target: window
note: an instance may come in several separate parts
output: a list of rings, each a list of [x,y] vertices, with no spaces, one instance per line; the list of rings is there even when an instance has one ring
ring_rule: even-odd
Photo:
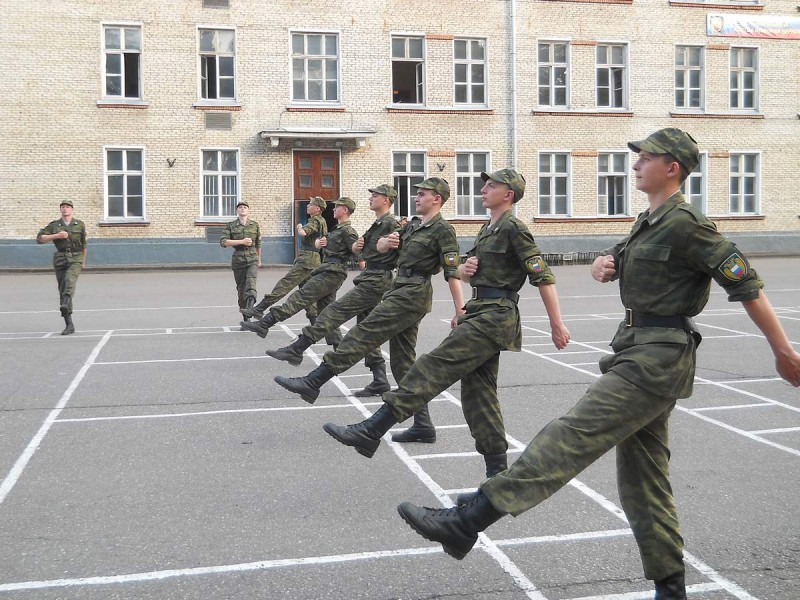
[[[144,177],[143,149],[134,149],[114,148],[105,150],[105,218],[110,219],[144,219],[144,209],[143,181]]]
[[[293,33],[291,37],[292,43],[292,100],[303,102],[339,102],[339,46],[337,34],[307,33]]]
[[[568,94],[568,78],[569,44],[565,42],[539,42],[538,47],[538,105],[543,106],[566,107]]]
[[[629,153],[599,153],[598,158],[598,215],[606,215],[610,216],[627,214],[628,162]]]
[[[730,109],[757,109],[757,82],[758,56],[756,48],[740,48],[732,47],[730,51]]]
[[[758,196],[759,182],[759,153],[731,153],[730,158],[729,206],[731,214],[757,214],[759,210],[759,200]]]
[[[231,100],[235,98],[235,31],[224,29],[199,29],[199,35],[201,98],[209,100]]]
[[[392,72],[392,104],[425,104],[424,85],[424,39],[420,37],[395,36],[391,38]]]
[[[704,47],[700,46],[676,46],[675,57],[675,108],[686,108],[703,109],[703,92]]]
[[[705,213],[706,209],[705,177],[706,163],[706,153],[700,153],[700,160],[698,164],[689,176],[683,183],[680,191],[685,195],[685,200]]]
[[[564,152],[556,153],[540,153],[538,161],[538,210],[540,215],[568,215],[568,199],[570,155]]]
[[[232,217],[236,215],[235,208],[239,198],[238,183],[239,174],[238,167],[238,150],[202,150],[202,209],[204,217]]]
[[[626,108],[627,104],[626,68],[627,60],[627,46],[623,44],[599,44],[596,48],[596,101],[598,107],[617,108]]]
[[[483,207],[481,190],[484,184],[480,172],[489,172],[489,153],[456,153],[456,215],[467,217],[484,217],[487,213],[487,209]]]
[[[416,214],[414,199],[417,191],[413,186],[425,180],[425,168],[426,156],[424,152],[394,152],[393,157],[393,183],[398,193],[398,198],[394,205],[394,215],[410,217]]]
[[[454,44],[454,66],[455,104],[486,104],[486,63],[485,40],[463,39],[455,39]]]
[[[104,91],[105,97],[120,98],[141,98],[140,81],[141,27],[132,26],[104,26],[104,74],[105,82]]]

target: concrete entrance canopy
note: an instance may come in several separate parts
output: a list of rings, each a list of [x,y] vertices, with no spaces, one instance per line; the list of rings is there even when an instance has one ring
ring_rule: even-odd
[[[367,138],[375,135],[377,129],[371,128],[331,128],[309,127],[291,127],[260,131],[260,139],[269,140],[271,147],[277,147],[282,139],[292,141],[296,141],[306,139],[325,139],[339,141],[347,140],[351,139],[355,140],[356,146],[360,148],[365,146]]]

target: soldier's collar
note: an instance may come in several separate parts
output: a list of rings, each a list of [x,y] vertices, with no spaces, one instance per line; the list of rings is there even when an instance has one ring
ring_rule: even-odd
[[[684,201],[684,195],[678,190],[671,196],[660,206],[655,210],[649,213],[646,217],[649,225],[654,225],[667,213],[676,207],[680,203]]]
[[[511,217],[513,213],[512,209],[509,209],[503,213],[493,224],[487,221],[485,232],[493,232],[499,229],[501,225],[505,222]]]

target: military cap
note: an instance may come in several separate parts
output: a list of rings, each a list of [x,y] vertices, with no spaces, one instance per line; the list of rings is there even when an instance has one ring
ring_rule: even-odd
[[[628,142],[628,147],[633,151],[638,153],[642,151],[658,154],[669,154],[690,173],[692,172],[699,162],[699,153],[697,144],[690,134],[677,128],[669,127],[654,132],[644,140],[640,141]]]
[[[351,199],[347,197],[341,197],[334,202],[334,206],[344,206],[348,208],[350,214],[354,213],[356,208],[355,202]]]
[[[326,202],[321,196],[310,197],[310,204],[317,206],[322,210],[323,210],[327,207],[327,203]]]
[[[449,184],[445,179],[438,177],[431,177],[418,184],[414,185],[413,187],[432,190],[441,196],[443,203],[450,198],[450,189]]]
[[[242,205],[243,205],[249,208],[249,204],[248,202],[244,200],[241,200],[237,203],[236,208],[237,208]]]
[[[380,194],[387,196],[393,203],[396,199],[398,194],[395,188],[391,185],[386,184],[382,184],[374,188],[368,188],[369,192]]]
[[[74,205],[72,200],[66,199],[68,200],[62,200],[60,203],[59,207],[63,205],[67,205],[74,208]]]
[[[482,172],[481,177],[484,182],[490,179],[494,181],[508,185],[510,189],[514,192],[514,204],[522,198],[524,194],[526,182],[524,177],[514,169],[506,168],[489,173]]]

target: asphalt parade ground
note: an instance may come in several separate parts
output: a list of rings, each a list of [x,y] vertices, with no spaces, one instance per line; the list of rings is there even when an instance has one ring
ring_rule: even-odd
[[[303,313],[272,329],[266,340],[239,330],[233,275],[222,270],[83,272],[78,283],[74,318],[77,334],[63,337],[53,273],[0,273],[0,600],[217,599],[565,599],[626,600],[653,598],[652,584],[643,578],[638,551],[618,504],[613,451],[549,500],[517,518],[506,517],[489,529],[465,560],[457,562],[412,531],[395,512],[402,500],[436,507],[480,483],[484,467],[463,421],[458,383],[430,404],[439,439],[433,444],[383,443],[371,460],[339,444],[321,430],[324,422],[355,423],[378,408],[380,398],[357,399],[350,394],[371,381],[364,363],[326,384],[313,407],[276,385],[274,375],[305,375],[321,360],[325,344],[310,347],[300,368],[269,358],[263,351],[288,344],[306,322]],[[800,596],[800,392],[778,378],[767,342],[741,309],[714,284],[708,307],[696,320],[702,335],[694,397],[680,400],[671,420],[672,476],[685,542],[689,599],[797,600]],[[541,427],[570,408],[599,373],[597,364],[623,315],[616,285],[596,283],[585,266],[555,267],[563,314],[573,341],[560,353],[551,343],[545,311],[534,287],[522,288],[523,351],[501,356],[499,390],[513,459]],[[800,345],[800,270],[797,259],[757,258],[752,260],[793,344]],[[453,309],[442,274],[435,276],[435,309],[421,323],[418,354],[431,350],[448,332]],[[284,271],[270,267],[259,273],[259,294],[268,291]]]

